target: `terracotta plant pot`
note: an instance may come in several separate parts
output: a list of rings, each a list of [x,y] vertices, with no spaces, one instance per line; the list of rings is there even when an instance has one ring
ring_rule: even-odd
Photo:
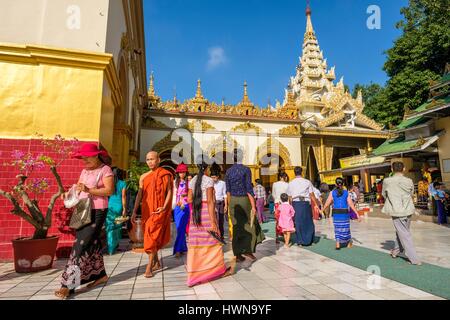
[[[13,240],[12,241],[14,253],[14,257],[15,271],[18,273],[26,273],[40,271],[49,269],[52,267],[59,238],[58,236],[51,236],[44,239],[33,240],[29,238],[21,238]]]

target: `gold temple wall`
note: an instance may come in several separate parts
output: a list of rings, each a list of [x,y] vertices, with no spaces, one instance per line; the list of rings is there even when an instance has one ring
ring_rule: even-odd
[[[48,138],[53,138],[57,133],[67,138],[74,137],[82,141],[98,141],[109,151],[113,149],[112,132],[114,123],[113,107],[119,103],[121,94],[117,92],[118,82],[116,72],[111,55],[105,54],[55,48],[9,44],[0,44],[0,80],[2,84],[0,91],[0,111],[2,115],[0,118],[1,138],[12,138],[27,139],[33,137],[37,132]],[[103,94],[110,95],[104,98]]]

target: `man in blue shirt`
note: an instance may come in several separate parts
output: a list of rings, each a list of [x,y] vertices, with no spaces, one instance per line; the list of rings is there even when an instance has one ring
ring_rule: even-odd
[[[256,252],[256,245],[260,243],[264,240],[264,235],[258,222],[255,218],[256,210],[256,206],[253,189],[251,184],[252,178],[250,169],[242,164],[243,154],[241,150],[235,148],[234,153],[234,164],[227,170],[225,179],[229,211],[233,227],[232,247],[237,263],[245,260],[244,255],[253,261],[257,258],[252,254]]]

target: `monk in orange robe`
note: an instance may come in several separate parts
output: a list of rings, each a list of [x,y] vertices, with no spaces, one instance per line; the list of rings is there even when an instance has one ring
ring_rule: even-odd
[[[137,209],[141,203],[142,220],[144,227],[144,250],[149,256],[149,261],[144,276],[148,278],[153,276],[153,272],[161,268],[158,256],[158,251],[171,241],[170,231],[171,225],[171,219],[173,184],[173,177],[171,173],[163,168],[159,167],[160,159],[156,152],[152,151],[146,155],[146,161],[150,171],[142,175],[139,182],[139,189],[131,221],[135,222]]]

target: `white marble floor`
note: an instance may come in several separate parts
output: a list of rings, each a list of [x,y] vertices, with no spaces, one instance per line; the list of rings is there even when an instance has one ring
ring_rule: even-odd
[[[234,268],[235,272],[232,276],[190,288],[186,284],[185,257],[177,260],[172,254],[172,247],[167,247],[160,252],[165,269],[149,280],[143,277],[148,256],[130,251],[120,252],[112,256],[105,256],[106,269],[110,279],[105,285],[75,295],[72,299],[106,300],[152,299],[163,300],[176,300],[191,299],[195,300],[222,299],[253,300],[280,299],[284,300],[351,299],[377,300],[392,299],[442,299],[425,292],[382,277],[375,286],[372,274],[301,248],[296,246],[286,249],[280,245],[276,245],[273,239],[267,238],[257,249],[258,260],[253,263],[247,261],[238,264],[234,263],[229,244],[224,247],[226,263]],[[52,292],[59,287],[59,280],[65,261],[56,261],[53,269],[33,274],[15,274],[11,263],[0,263],[0,299],[41,300],[55,299]],[[449,257],[450,229],[427,223],[413,223],[414,241],[424,261],[450,268]],[[394,235],[390,220],[370,218],[360,223],[352,223],[353,236],[357,239],[356,244],[382,251],[389,250],[388,246]],[[331,221],[324,220],[317,223],[317,232],[333,238]],[[125,239],[122,246],[128,246]]]

